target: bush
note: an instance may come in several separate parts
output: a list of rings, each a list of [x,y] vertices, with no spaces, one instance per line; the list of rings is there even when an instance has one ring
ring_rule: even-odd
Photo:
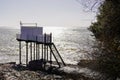
[[[92,23],[89,29],[89,30],[93,32],[93,33],[96,38],[96,40],[100,42],[99,45],[98,55],[96,59],[99,61],[99,65],[102,72],[106,72],[107,73],[111,76],[115,77],[120,76],[119,73],[120,75],[120,12],[119,14],[120,10],[120,0],[105,0],[103,4],[100,6],[99,10],[99,14],[97,16],[97,22]]]

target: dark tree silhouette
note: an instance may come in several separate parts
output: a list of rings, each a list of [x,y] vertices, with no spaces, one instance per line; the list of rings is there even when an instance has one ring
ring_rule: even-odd
[[[115,77],[111,80],[116,80],[117,77],[120,77],[120,0],[75,0],[84,6],[86,10],[87,7],[87,11],[93,11],[97,8],[98,9],[97,12],[97,21],[92,23],[89,29],[93,33],[95,37],[98,42],[99,45],[98,50],[95,55],[97,54],[96,60],[97,58],[99,65],[99,69],[100,67],[101,71],[106,73],[109,74],[110,77]]]

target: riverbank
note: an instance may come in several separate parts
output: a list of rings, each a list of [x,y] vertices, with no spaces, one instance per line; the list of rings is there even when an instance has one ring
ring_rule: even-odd
[[[59,69],[55,69],[51,72],[45,71],[32,71],[28,69],[28,68],[24,66],[20,66],[16,64],[13,62],[9,63],[0,64],[0,80],[95,80],[91,78],[83,75],[82,73],[76,73],[78,72],[67,70],[69,71],[65,70],[66,68],[67,67]]]
[[[97,80],[120,80],[120,77],[118,75],[117,77],[113,75],[111,75],[107,73],[101,69],[101,65],[100,65],[98,60],[80,60],[80,62],[78,64],[79,66],[88,68],[93,71],[98,72],[99,72],[100,76],[99,74],[99,79]],[[110,70],[105,67],[103,68],[108,70]]]

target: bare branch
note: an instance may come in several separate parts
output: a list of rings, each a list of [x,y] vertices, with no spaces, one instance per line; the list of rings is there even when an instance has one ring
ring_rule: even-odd
[[[98,12],[98,9],[100,5],[105,1],[103,0],[76,0],[79,4],[83,5],[84,9],[85,12],[89,12],[90,11],[94,12]]]

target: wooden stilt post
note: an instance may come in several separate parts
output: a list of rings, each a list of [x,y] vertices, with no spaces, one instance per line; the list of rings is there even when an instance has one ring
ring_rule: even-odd
[[[35,59],[35,41],[34,43],[34,61]]]
[[[44,35],[44,67],[45,69],[46,59],[46,32]]]
[[[38,46],[37,39],[38,37],[36,35],[36,60],[38,60]]]
[[[37,41],[36,43],[36,61],[38,58],[38,56],[37,53],[38,55],[37,50]]]
[[[38,43],[38,61],[40,59],[40,55],[39,54],[40,54],[39,49],[39,45]]]
[[[52,66],[52,53],[50,49],[50,66]],[[52,42],[52,33],[50,33],[50,48],[52,48],[52,44],[51,46]]]
[[[43,43],[41,48],[42,48],[41,54],[42,53],[42,55],[41,55],[43,60]]]
[[[46,46],[47,56],[47,62],[48,60],[48,46]]]
[[[21,65],[22,64],[21,61],[21,41],[19,41],[19,64]]]
[[[30,59],[32,62],[32,41],[30,44]]]
[[[46,60],[46,45],[44,43],[44,60]]]
[[[28,42],[26,42],[26,65],[28,65]]]

